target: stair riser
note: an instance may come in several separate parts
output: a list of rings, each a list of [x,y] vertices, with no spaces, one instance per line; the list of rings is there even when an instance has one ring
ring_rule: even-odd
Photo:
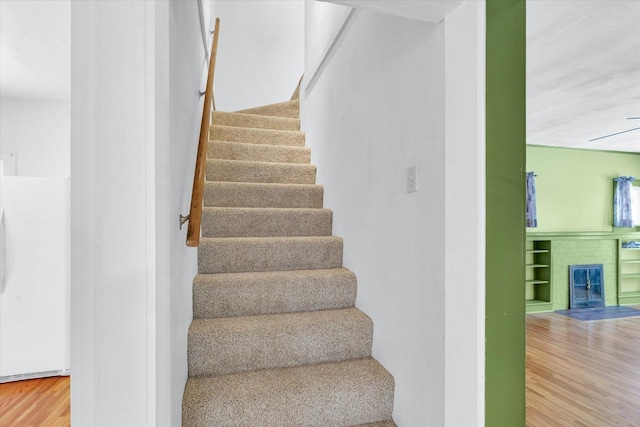
[[[273,117],[251,114],[234,113],[214,111],[212,114],[212,123],[218,125],[253,128],[281,130],[293,130],[295,131],[300,129],[300,120],[296,118],[280,117]]]
[[[305,146],[305,136],[303,132],[289,131],[283,131],[263,129],[257,129],[221,126],[212,126],[210,133],[210,141],[243,142],[244,143],[273,145],[296,146]]]
[[[364,367],[360,360],[329,364],[292,368],[284,370],[262,371],[208,378],[190,378],[185,388],[183,408],[183,427],[228,426],[352,426],[392,419],[394,384],[392,376],[376,363]]]
[[[199,273],[222,273],[267,271],[303,270],[337,268],[341,267],[342,261],[342,239],[335,237],[299,237],[297,238],[214,239],[201,238],[198,254]]]
[[[369,318],[355,309],[327,311],[218,319],[202,319],[194,321],[190,327],[188,351],[189,375],[193,376],[226,374],[254,370],[288,367],[371,357],[372,324]]]
[[[204,205],[212,207],[244,207],[267,208],[323,208],[323,187],[308,185],[273,185],[222,183],[205,183]]]
[[[240,113],[252,114],[269,116],[284,117],[288,117],[295,118],[299,117],[299,100],[291,100],[293,101],[275,104],[253,108],[245,110],[237,111]]]
[[[335,309],[353,307],[355,303],[357,283],[355,275],[346,269],[334,269],[332,270],[320,270],[283,272],[199,275],[194,279],[193,296],[193,318],[210,318],[244,316]]]
[[[262,209],[204,208],[202,216],[202,232],[204,237],[283,237],[306,236],[330,236],[332,231],[332,212],[328,210],[290,209]]]
[[[314,184],[316,177],[316,169],[315,165],[284,164],[278,163],[250,162],[227,160],[208,160],[206,174],[208,181],[241,182],[262,183],[301,184]]]
[[[310,149],[306,147],[278,146],[224,142],[209,142],[207,157],[211,159],[219,159],[249,161],[262,162],[310,164]]]

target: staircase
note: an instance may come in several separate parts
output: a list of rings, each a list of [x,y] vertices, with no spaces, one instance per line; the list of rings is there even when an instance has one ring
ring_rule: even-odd
[[[295,100],[233,113],[214,111],[208,149],[201,238],[198,253],[199,272],[193,283],[193,320],[188,333],[188,379],[183,396],[183,426],[396,426],[392,420],[394,379],[371,355],[373,325],[370,318],[354,307],[356,295],[356,276],[342,267],[342,239],[332,235],[332,211],[323,208],[323,188],[315,184],[316,167],[310,164],[310,149],[305,147],[305,136],[299,129],[299,100]]]

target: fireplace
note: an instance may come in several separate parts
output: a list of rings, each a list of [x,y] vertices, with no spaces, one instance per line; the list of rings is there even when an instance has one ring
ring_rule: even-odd
[[[591,264],[589,265],[569,265],[570,275],[570,309],[577,309],[595,307],[604,307],[604,287],[603,264]]]

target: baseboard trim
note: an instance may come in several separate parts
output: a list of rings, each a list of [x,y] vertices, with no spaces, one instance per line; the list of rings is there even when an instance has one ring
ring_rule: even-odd
[[[20,374],[5,376],[0,376],[0,383],[4,383],[25,380],[40,378],[44,378],[58,376],[70,376],[70,369],[62,369],[64,370],[47,371],[30,373]]]

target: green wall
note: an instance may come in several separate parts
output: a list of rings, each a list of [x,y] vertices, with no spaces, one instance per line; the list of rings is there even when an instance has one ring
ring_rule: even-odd
[[[527,146],[527,170],[536,172],[538,227],[527,231],[543,232],[612,231],[613,209],[613,178],[625,175],[640,177],[640,154],[567,149],[537,146]]]
[[[485,426],[525,426],[525,287],[521,285],[524,281],[524,242],[525,228],[524,219],[526,102],[525,71],[525,0],[487,0],[486,5],[486,265],[485,398]]]

